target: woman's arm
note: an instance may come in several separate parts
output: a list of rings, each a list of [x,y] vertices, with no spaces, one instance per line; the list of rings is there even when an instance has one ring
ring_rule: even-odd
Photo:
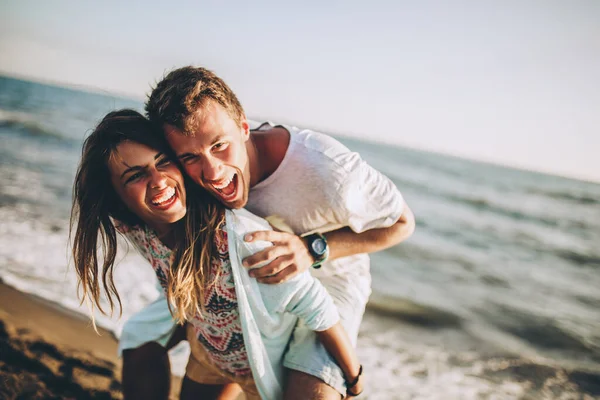
[[[273,303],[266,301],[268,309],[276,303],[280,304],[274,311],[286,311],[301,318],[309,328],[315,332],[326,349],[341,369],[347,383],[352,382],[359,377],[360,365],[355,350],[350,341],[349,336],[340,322],[338,310],[329,294],[320,282],[306,271],[286,282],[276,285],[258,284],[264,299],[278,299]],[[348,388],[356,395],[362,391],[362,383],[359,378],[356,385]]]
[[[286,311],[297,316],[303,320],[307,326],[315,332],[325,348],[334,359],[340,368],[347,383],[353,382],[359,377],[361,368],[358,358],[347,333],[340,322],[338,310],[329,294],[320,282],[311,276],[309,272],[304,272],[286,282],[277,285],[259,284],[260,289],[265,299],[277,299],[279,306],[275,311]],[[359,378],[354,386],[348,388],[352,393],[359,394],[362,390],[362,383]],[[274,306],[272,302],[269,306]]]
[[[339,321],[332,327],[326,330],[315,332],[329,353],[336,361],[342,370],[347,384],[356,380],[356,384],[347,388],[354,394],[359,394],[363,391],[362,382],[359,375],[362,375],[362,370],[354,349],[351,343],[347,333]]]
[[[265,307],[271,312],[279,313],[288,312],[302,319],[308,327],[316,333],[326,349],[340,367],[347,382],[353,382],[359,375],[361,367],[348,335],[340,322],[339,313],[330,295],[320,281],[311,276],[309,272],[305,271],[278,285],[258,284]],[[273,246],[268,242],[246,242],[241,239],[238,257],[242,258]],[[236,234],[242,238],[250,228],[236,225]],[[355,386],[348,388],[354,393],[362,392],[362,383],[359,379]]]

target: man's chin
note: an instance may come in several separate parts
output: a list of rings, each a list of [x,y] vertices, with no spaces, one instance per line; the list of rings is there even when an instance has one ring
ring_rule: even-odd
[[[240,209],[244,207],[245,207],[247,202],[241,199],[232,204],[228,205],[228,208],[235,209]]]
[[[242,208],[246,205],[246,201],[243,200],[245,199],[235,199],[237,200],[229,201],[230,202],[221,201],[227,208],[232,209],[238,209]]]
[[[246,205],[247,201],[245,197],[240,197],[228,201],[221,199],[222,204],[224,204],[227,208],[234,209],[238,209],[242,208]]]
[[[236,209],[243,208],[246,204],[247,203],[246,199],[242,197],[238,197],[228,200],[224,198],[219,194],[214,192],[210,193],[221,203],[227,208],[232,209]]]

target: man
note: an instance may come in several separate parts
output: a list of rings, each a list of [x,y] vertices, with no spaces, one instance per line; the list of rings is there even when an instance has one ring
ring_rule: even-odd
[[[271,260],[266,266],[250,271],[260,282],[274,284],[287,280],[299,272],[309,269],[326,287],[338,307],[343,324],[355,346],[360,324],[370,292],[369,253],[393,246],[410,236],[414,229],[414,217],[393,183],[333,138],[315,132],[280,126],[263,126],[261,130],[252,133],[242,107],[235,95],[223,81],[211,72],[203,68],[185,67],[171,72],[153,90],[146,105],[148,117],[163,128],[168,141],[190,178],[210,192],[226,206],[232,208],[244,207],[261,217],[276,216],[283,219],[296,234],[273,231],[257,232],[247,237],[247,241],[271,241],[273,246],[244,260],[247,268]],[[346,385],[351,377],[345,377],[310,329],[298,323],[283,363],[289,371],[285,397],[289,399],[338,399],[346,394]]]

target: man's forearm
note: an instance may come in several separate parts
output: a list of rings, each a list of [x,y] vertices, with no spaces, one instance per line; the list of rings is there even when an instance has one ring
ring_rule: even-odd
[[[414,215],[406,203],[403,212],[398,221],[393,225],[387,228],[375,228],[361,233],[357,233],[346,227],[333,231],[329,232],[325,234],[329,248],[329,255],[328,260],[332,260],[356,254],[377,252],[393,246],[405,240],[413,234],[415,227],[415,222]]]
[[[295,234],[283,231],[258,231],[245,236],[246,242],[259,241],[266,241],[275,244],[244,259],[242,264],[251,270],[249,275],[256,278],[262,283],[272,284],[282,282],[292,277],[299,272],[306,271],[315,261],[313,256],[309,250],[309,245],[306,239]],[[347,227],[325,233],[329,248],[328,260],[333,260],[351,255],[376,252],[390,247],[399,243],[407,238],[413,233],[415,226],[414,216],[409,208],[405,205],[401,216],[395,224],[387,228],[372,229],[358,234]],[[253,268],[257,265],[267,263],[259,268]]]

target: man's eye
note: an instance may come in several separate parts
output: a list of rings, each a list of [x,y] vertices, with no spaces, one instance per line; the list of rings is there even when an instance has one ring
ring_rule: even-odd
[[[216,143],[213,147],[214,150],[222,150],[227,147],[227,143],[225,142],[218,142],[220,143]]]
[[[130,175],[127,179],[125,183],[130,183],[138,180],[143,176],[143,172],[139,171],[141,172],[137,172],[134,174]]]

